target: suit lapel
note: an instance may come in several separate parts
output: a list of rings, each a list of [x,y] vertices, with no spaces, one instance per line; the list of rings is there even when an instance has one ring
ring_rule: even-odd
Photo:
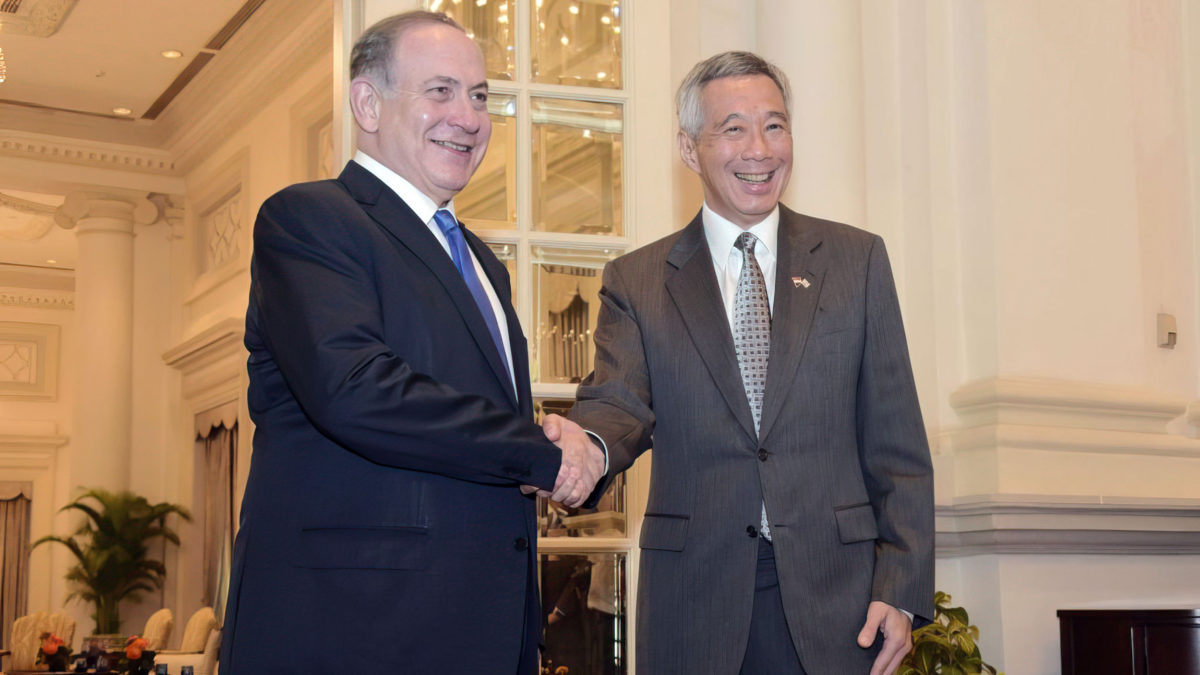
[[[780,218],[769,364],[759,436],[765,440],[780,413],[804,350],[820,295],[825,274],[824,259],[817,252],[822,242],[816,230],[805,216],[799,215],[780,205]]]
[[[667,263],[678,269],[666,282],[667,290],[679,310],[691,339],[698,351],[704,364],[739,423],[751,438],[755,437],[753,418],[741,380],[732,338],[699,214],[685,229],[667,257]]]
[[[349,162],[339,178],[368,215],[406,247],[423,263],[446,290],[476,343],[486,359],[514,408],[518,407],[510,378],[497,352],[486,324],[469,290],[450,257],[427,227],[403,201],[379,179],[357,163]],[[476,255],[482,260],[487,259],[476,250]],[[494,274],[489,274],[495,288]],[[470,234],[468,241],[475,238]]]

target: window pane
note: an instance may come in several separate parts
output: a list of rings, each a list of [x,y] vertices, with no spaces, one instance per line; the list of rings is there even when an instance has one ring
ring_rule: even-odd
[[[592,250],[536,246],[532,248],[534,268],[533,306],[535,314],[530,339],[531,376],[534,382],[559,383],[577,383],[592,370],[594,354],[592,334],[599,311],[598,295],[601,284],[601,271],[605,262],[620,252],[613,250]]]
[[[508,272],[510,280],[511,300],[514,307],[517,306],[517,278],[518,280],[517,271],[516,248],[514,244],[505,243],[487,242],[488,246],[497,257],[504,265]]]
[[[534,41],[531,51],[533,77],[536,82],[598,87],[621,88],[621,63],[622,59],[620,9],[619,1],[605,2],[574,0],[535,0],[532,16]]]
[[[487,153],[469,183],[454,199],[456,215],[466,223],[475,227],[491,229],[516,229],[516,101],[514,96],[492,93],[488,101],[489,115],[492,122],[492,133]]]
[[[625,674],[627,661],[625,629],[625,553],[594,553],[572,555],[546,554],[540,556],[540,578],[545,630],[546,649],[543,655],[543,672],[555,673],[560,667],[565,667],[570,674],[599,675]]]
[[[534,230],[582,234],[623,235],[622,108],[620,104],[533,97],[530,102],[533,127],[533,226]]]
[[[486,61],[487,77],[492,79],[513,80],[515,71],[515,32],[510,21],[510,16],[515,16],[512,0],[432,0],[427,2],[427,7],[432,11],[441,11],[458,21],[483,49]]]
[[[626,496],[625,477],[623,473],[617,475],[593,509],[576,509],[542,498],[538,498],[538,537],[567,537],[624,536],[626,532]],[[544,399],[535,403],[536,422],[541,425],[544,414],[554,413],[565,416],[573,404],[573,400]]]

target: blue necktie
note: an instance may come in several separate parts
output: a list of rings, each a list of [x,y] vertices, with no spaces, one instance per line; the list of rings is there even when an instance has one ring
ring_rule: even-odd
[[[476,273],[474,263],[459,224],[450,212],[443,209],[435,211],[434,219],[448,241],[453,261],[469,289],[488,328],[506,371],[509,367],[508,357],[492,305]]]

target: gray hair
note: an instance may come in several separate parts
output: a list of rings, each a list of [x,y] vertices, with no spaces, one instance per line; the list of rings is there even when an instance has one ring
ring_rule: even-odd
[[[727,51],[713,56],[695,65],[681,83],[676,94],[676,105],[680,128],[691,140],[697,140],[705,120],[701,97],[703,87],[710,81],[722,78],[761,75],[769,77],[781,92],[786,112],[790,113],[790,89],[787,78],[781,69],[755,54],[743,51]]]
[[[353,46],[350,62],[350,74],[351,80],[364,75],[378,85],[390,90],[394,84],[391,65],[394,55],[395,44],[399,42],[405,32],[421,24],[445,24],[466,33],[465,29],[455,20],[443,12],[411,11],[384,18],[365,30]]]

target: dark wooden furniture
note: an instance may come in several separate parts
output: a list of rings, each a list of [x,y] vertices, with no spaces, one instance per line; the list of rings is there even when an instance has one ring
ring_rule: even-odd
[[[1059,610],[1062,675],[1200,675],[1200,609],[1140,610]]]

